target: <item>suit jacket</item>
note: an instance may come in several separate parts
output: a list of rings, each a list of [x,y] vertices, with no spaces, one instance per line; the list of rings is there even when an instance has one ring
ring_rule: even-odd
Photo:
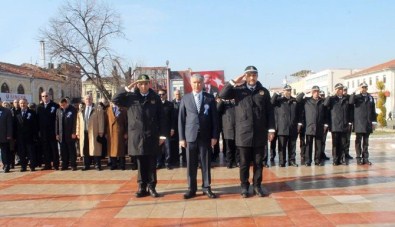
[[[220,118],[222,122],[222,130],[224,139],[234,140],[235,138],[235,105],[234,101],[226,100],[221,100],[221,101],[217,103],[217,108],[218,112],[221,117]]]
[[[109,157],[125,157],[126,143],[124,136],[127,135],[127,123],[128,125],[127,116],[127,110],[118,106],[115,113],[112,106],[111,106],[107,108],[105,116],[106,116],[106,127],[107,141],[107,148]]]
[[[329,124],[328,115],[328,109],[324,105],[324,100],[320,98],[316,100],[310,97],[304,98],[304,93],[300,93],[296,98],[297,102],[303,106],[301,122],[303,124],[304,130],[306,135],[309,135],[321,137],[324,135],[324,125]]]
[[[93,105],[90,114],[88,121],[88,126],[89,148],[89,152],[90,156],[102,156],[102,144],[97,141],[97,138],[100,132],[104,134],[104,117],[102,108],[98,104],[97,106]],[[76,129],[76,134],[79,138],[80,150],[82,156],[84,148],[85,132],[84,134],[85,128],[85,110],[86,106],[78,112],[77,118]]]
[[[174,107],[173,103],[166,100],[164,101],[166,102],[162,103],[163,108],[164,120],[164,129],[165,135],[166,137],[170,137],[170,132],[172,128],[172,123],[174,111]]]
[[[76,128],[77,112],[75,108],[71,105],[70,105],[64,110],[60,108],[57,110],[56,117],[56,127],[55,132],[56,130],[56,135],[59,135],[59,142],[71,142],[75,140],[73,139],[72,138],[72,134],[76,134]]]
[[[345,97],[341,98],[341,99],[337,96],[329,96],[325,99],[324,106],[325,106],[329,109],[328,114],[329,112],[329,130],[332,132],[347,132],[349,128],[349,123],[351,123],[351,115],[350,117],[351,112],[349,106],[349,99]]]
[[[235,87],[228,83],[225,86],[220,92],[219,97],[223,99],[235,99],[235,133],[236,131],[235,140],[236,146],[247,147],[262,147],[267,145],[268,138],[267,137],[269,129],[274,129],[274,114],[273,107],[270,101],[270,94],[268,90],[262,86],[261,82],[257,82],[254,91],[251,91],[246,84]]]
[[[172,127],[171,129],[175,132],[173,136],[173,139],[177,139],[175,140],[178,141],[178,120],[179,112],[180,102],[182,101],[177,102],[175,99],[172,101],[174,108],[173,107],[172,122]]]
[[[159,96],[151,89],[149,91],[147,96],[145,97],[141,95],[139,89],[135,89],[134,91],[128,92],[124,90],[114,96],[112,101],[117,105],[127,108],[128,126],[128,150],[129,154],[134,156],[141,155],[158,155],[160,151],[159,148],[159,137],[165,135],[164,128],[164,122],[163,107]]]
[[[36,140],[38,135],[37,134],[38,130],[37,123],[37,116],[35,112],[29,109],[27,109],[25,114],[23,117],[22,110],[16,113],[14,120],[15,122],[15,129],[16,139],[18,142],[22,142],[31,144],[35,140]]]
[[[11,141],[6,138],[8,137],[12,138],[13,134],[13,122],[12,113],[10,109],[0,106],[0,126],[1,124],[0,131],[0,143],[5,143]]]
[[[275,93],[272,97],[271,101],[274,107],[275,116],[276,134],[282,136],[286,136],[297,137],[298,132],[297,129],[298,124],[301,120],[301,112],[295,98],[291,96],[288,100],[286,97],[281,97]]]
[[[219,90],[218,87],[212,85],[211,84],[210,89],[211,90],[207,91],[206,90],[204,87],[204,91],[210,94],[215,95],[213,94],[218,94]]]
[[[217,140],[219,136],[218,125],[218,116],[215,99],[213,95],[203,92],[201,102],[200,111],[198,112],[195,102],[193,93],[189,93],[182,98],[180,105],[178,124],[179,136],[179,140],[185,140],[188,142],[195,142],[197,139],[198,133],[200,133],[200,138],[209,144],[213,138]]]
[[[59,106],[58,104],[52,101],[50,101],[47,105],[47,107],[45,107],[44,103],[40,103],[37,108],[37,113],[40,137],[43,138],[52,140],[56,140],[55,126],[56,120],[56,113]]]
[[[361,94],[357,94],[359,95],[352,94],[350,97],[350,104],[354,105],[353,118],[354,131],[357,133],[373,133],[372,122],[377,122],[377,114],[376,114],[374,98],[369,94],[368,93],[366,97]]]

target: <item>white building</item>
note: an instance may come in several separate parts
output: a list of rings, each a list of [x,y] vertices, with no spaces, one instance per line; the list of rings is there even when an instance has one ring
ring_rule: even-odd
[[[386,102],[387,113],[391,110],[394,114],[395,106],[395,101],[394,97],[395,87],[395,60],[391,60],[391,61],[377,65],[371,67],[355,73],[347,75],[348,76],[343,77],[345,85],[349,87],[349,94],[357,90],[360,83],[365,82],[368,84],[368,91],[373,97],[377,98],[377,93],[378,91],[375,84],[379,81],[383,81],[385,85],[385,89],[388,95]]]
[[[348,69],[327,69],[322,71],[310,74],[304,78],[305,82],[304,84],[304,88],[305,90],[309,90],[315,85],[319,86],[321,90],[325,92],[326,95],[331,94],[333,93],[335,84],[339,83],[343,83],[344,81],[343,77],[347,75],[350,75],[354,71],[356,70]]]

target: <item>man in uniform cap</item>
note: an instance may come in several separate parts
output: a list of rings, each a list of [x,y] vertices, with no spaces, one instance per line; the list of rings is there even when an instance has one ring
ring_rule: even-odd
[[[235,99],[235,138],[236,146],[240,153],[240,169],[241,195],[244,199],[249,196],[249,175],[250,163],[253,162],[253,193],[261,197],[266,195],[261,186],[262,180],[263,161],[264,151],[267,146],[267,140],[272,141],[274,137],[274,114],[273,107],[270,101],[270,93],[258,80],[258,69],[254,66],[249,66],[245,68],[244,73],[227,83],[218,96],[223,99]]]
[[[347,133],[351,124],[351,118],[349,100],[343,96],[343,84],[337,83],[334,88],[335,88],[335,95],[326,97],[324,104],[329,110],[330,115],[329,122],[330,122],[329,126],[332,136],[332,147],[333,165],[336,166],[340,164],[344,164],[348,165],[348,159],[345,157],[344,150],[346,143]]]
[[[283,96],[280,97],[276,92],[272,97],[271,102],[274,106],[275,118],[275,127],[278,139],[279,147],[278,145],[279,157],[279,161],[280,167],[285,167],[287,159],[287,149],[288,151],[288,165],[298,167],[295,160],[296,154],[296,142],[298,134],[297,126],[300,120],[300,110],[295,98],[291,96],[292,86],[286,85],[283,90]]]
[[[305,131],[306,139],[306,149],[304,157],[302,157],[302,165],[303,163],[307,166],[311,166],[312,161],[314,160],[316,165],[324,166],[324,160],[322,160],[322,142],[324,133],[328,130],[328,117],[327,108],[324,107],[323,102],[324,101],[319,95],[320,88],[317,86],[313,86],[311,90],[313,96],[304,98],[304,94],[303,92],[298,95],[296,101],[302,105],[302,114],[301,121],[298,123],[299,127],[303,127]],[[315,144],[315,154],[312,158],[313,145],[313,141]]]
[[[354,130],[356,134],[355,145],[357,164],[360,165],[366,164],[370,165],[372,164],[369,160],[369,154],[368,150],[370,133],[372,133],[377,123],[376,121],[377,115],[375,109],[375,105],[374,98],[367,92],[368,86],[366,82],[362,82],[359,86],[360,94],[356,95],[354,92],[350,97],[350,104],[354,106],[354,111],[353,120]]]
[[[158,95],[149,87],[150,79],[148,75],[143,74],[138,76],[137,80],[126,87],[125,90],[115,95],[113,101],[116,105],[128,108],[127,112],[128,120],[128,153],[133,156],[136,156],[138,168],[138,179],[137,181],[139,185],[136,197],[143,197],[149,194],[153,197],[158,197],[159,195],[156,191],[157,178],[156,171],[156,159],[160,151],[159,146],[165,141],[166,137],[164,137],[164,118],[162,103]]]
[[[353,159],[353,157],[349,155],[350,141],[352,130],[352,126],[351,124],[347,132],[346,138],[345,149],[344,147],[345,158],[349,159]],[[347,99],[349,100],[350,99],[350,95],[348,93],[348,88],[349,87],[345,86],[343,88],[343,96]],[[351,117],[352,119],[353,117],[353,113],[354,109],[353,105],[350,104],[349,109]]]

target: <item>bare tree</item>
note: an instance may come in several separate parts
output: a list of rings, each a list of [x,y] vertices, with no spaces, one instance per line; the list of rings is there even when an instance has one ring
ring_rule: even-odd
[[[114,52],[110,49],[110,38],[123,37],[120,15],[103,2],[93,0],[75,1],[70,0],[59,8],[59,12],[57,17],[51,19],[48,26],[40,31],[41,39],[45,41],[51,58],[79,66],[81,70],[82,75],[90,79],[97,88],[103,94],[106,99],[110,98],[109,92],[105,89],[103,77],[111,74],[114,64],[113,60],[116,59]]]

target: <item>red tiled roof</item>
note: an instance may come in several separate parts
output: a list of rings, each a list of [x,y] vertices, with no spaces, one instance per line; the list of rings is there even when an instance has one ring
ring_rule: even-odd
[[[346,79],[356,77],[358,76],[367,74],[384,70],[389,69],[395,68],[395,59],[388,62],[383,63],[369,68],[359,71],[353,74],[348,75],[342,78]]]
[[[63,81],[65,80],[55,74],[49,73],[38,67],[30,64],[24,64],[20,66],[2,62],[0,62],[0,71],[8,72],[10,73],[17,74],[30,77],[33,78],[49,80],[54,81]]]

